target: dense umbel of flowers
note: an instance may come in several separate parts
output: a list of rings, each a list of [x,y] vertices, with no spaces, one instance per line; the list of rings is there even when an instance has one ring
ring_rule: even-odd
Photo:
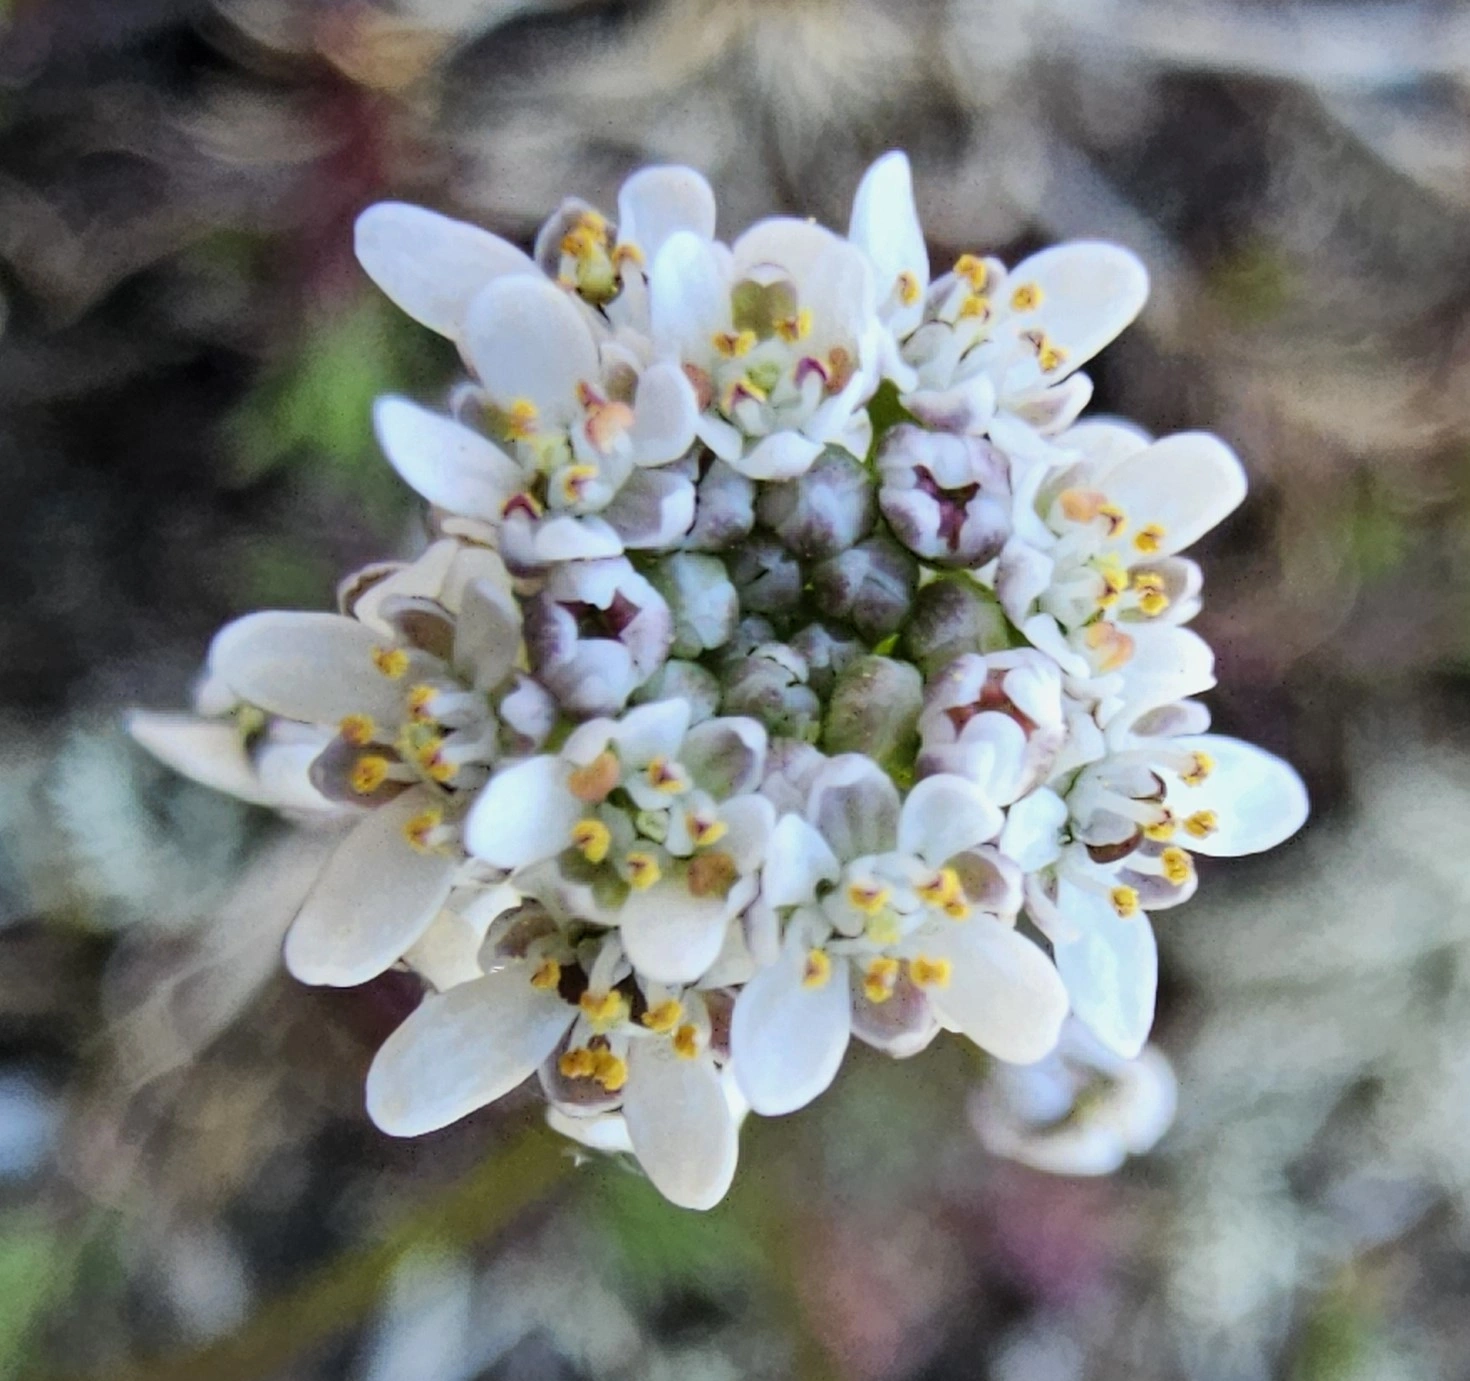
[[[1082,367],[1138,313],[1146,272],[1126,249],[1087,241],[1048,249],[1012,266],[972,253],[932,276],[903,154],[879,159],[858,188],[847,236],[799,219],[769,219],[722,243],[711,189],[690,169],[654,166],[627,180],[613,217],[571,200],[550,219],[530,255],[481,229],[406,204],[375,205],[357,223],[359,260],[395,304],[457,345],[467,372],[442,409],[387,396],[374,415],[385,456],[428,505],[433,541],[415,561],[377,564],[344,582],[337,613],[253,613],[216,636],[195,715],[137,714],[133,730],[153,752],[209,784],[267,805],[347,817],[351,826],[290,931],[285,959],[304,982],[355,986],[397,965],[422,976],[426,996],[376,1056],[366,1086],[370,1114],[386,1132],[410,1136],[443,1127],[537,1077],[556,1127],[592,1146],[629,1152],[674,1203],[708,1208],[731,1184],[742,1117],[794,1112],[830,1086],[853,1039],[903,1059],[950,1030],[1000,1061],[1129,1088],[1153,1018],[1157,962],[1151,914],[1188,899],[1197,857],[1269,849],[1303,823],[1306,795],[1290,767],[1248,744],[1208,732],[1211,651],[1186,625],[1200,605],[1201,572],[1183,552],[1242,501],[1246,480],[1229,448],[1201,432],[1154,439],[1118,420],[1078,420],[1092,389]],[[1096,1169],[1157,1135],[1159,1097],[1143,1132],[1117,1119],[1074,1136],[1081,1078],[1006,1070],[984,1114],[990,1144],[1050,1164]]]

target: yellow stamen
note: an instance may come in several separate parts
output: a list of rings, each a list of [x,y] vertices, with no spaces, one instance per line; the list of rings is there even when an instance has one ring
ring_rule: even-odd
[[[891,898],[891,890],[878,883],[869,881],[856,881],[849,884],[847,891],[848,901],[859,911],[869,917],[875,916],[887,905]]]
[[[958,314],[961,319],[978,319],[983,321],[991,315],[990,300],[983,295],[972,293],[966,295],[961,303]]]
[[[415,851],[423,853],[433,852],[435,847],[430,841],[431,835],[443,825],[443,813],[437,809],[430,809],[415,816],[405,823],[403,830],[404,837]]]
[[[626,999],[615,990],[598,993],[588,990],[582,994],[579,1000],[580,1009],[595,1028],[600,1030],[617,1024],[626,1018],[628,1009]]]
[[[435,735],[427,741],[418,749],[417,760],[420,769],[435,782],[446,784],[453,780],[458,770],[457,766],[442,755],[443,739]]]
[[[1172,838],[1176,831],[1176,823],[1172,816],[1166,816],[1163,820],[1143,827],[1143,833],[1146,838],[1155,842],[1166,842]]]
[[[1167,881],[1176,886],[1181,886],[1189,880],[1193,873],[1192,858],[1185,849],[1174,846],[1165,849],[1160,856],[1160,863]]]
[[[400,648],[374,648],[372,655],[374,663],[379,672],[390,679],[399,679],[407,673],[410,665],[408,654]]]
[[[970,913],[970,906],[963,896],[955,896],[944,902],[942,908],[946,916],[957,921],[966,919]]]
[[[621,777],[621,768],[616,755],[606,749],[590,762],[571,771],[568,778],[568,789],[574,797],[587,804],[597,804],[604,800],[618,785]]]
[[[704,818],[692,813],[686,816],[686,823],[692,841],[697,848],[708,847],[722,839],[728,832],[728,825],[722,820]]]
[[[613,252],[613,262],[620,268],[625,264],[630,263],[641,268],[646,264],[646,257],[640,247],[631,242],[625,242],[618,245]]]
[[[377,730],[374,720],[366,714],[349,714],[340,721],[339,732],[344,741],[355,747],[366,747],[375,737]]]
[[[739,876],[739,868],[733,856],[722,850],[699,854],[688,862],[685,876],[686,886],[692,896],[701,898],[711,896],[726,897]]]
[[[1111,503],[1103,503],[1098,507],[1097,516],[1107,519],[1108,529],[1107,535],[1111,537],[1119,535],[1127,526],[1127,519],[1125,513],[1118,505]]]
[[[350,784],[353,791],[361,795],[368,795],[376,790],[386,781],[391,763],[387,758],[376,754],[362,756],[354,763],[350,776]]]
[[[893,957],[881,956],[872,960],[867,967],[863,983],[863,991],[868,1000],[875,1004],[884,1003],[892,997],[900,972],[900,962]]]
[[[727,359],[740,358],[749,353],[757,343],[758,338],[753,330],[747,329],[737,332],[717,332],[712,338],[712,344],[718,354]]]
[[[673,795],[684,791],[686,780],[678,765],[661,756],[657,756],[649,762],[645,770],[649,785],[661,793]]]
[[[895,287],[896,294],[901,304],[909,307],[918,301],[922,290],[918,277],[910,271],[902,271],[897,276]]]
[[[1157,591],[1149,591],[1138,598],[1138,606],[1142,613],[1151,618],[1159,616],[1170,606],[1170,600],[1166,595]]]
[[[628,885],[635,891],[647,890],[658,882],[662,875],[661,869],[655,857],[650,853],[641,850],[629,852],[624,858]]]
[[[595,1055],[595,1066],[592,1077],[608,1092],[613,1093],[621,1091],[628,1081],[628,1066],[626,1060],[608,1051],[598,1051]]]
[[[813,320],[810,308],[801,308],[795,315],[776,324],[776,332],[783,341],[793,344],[804,340],[810,335]]]
[[[1040,306],[1043,294],[1038,284],[1032,283],[1026,283],[1018,286],[1013,293],[1011,299],[1011,309],[1017,312],[1024,312],[1034,310]]]
[[[609,851],[612,837],[608,826],[601,820],[589,817],[578,822],[574,827],[572,833],[572,843],[588,861],[595,865],[603,862]]]
[[[1196,839],[1204,839],[1215,833],[1218,828],[1218,815],[1212,810],[1201,810],[1190,815],[1184,822],[1185,831]]]
[[[551,991],[556,989],[560,983],[562,971],[560,963],[554,958],[547,957],[540,962],[530,978],[531,987],[541,991]]]
[[[407,700],[410,718],[419,723],[432,722],[432,717],[428,709],[437,691],[431,686],[426,684],[418,684],[410,690]]]
[[[1097,517],[1106,501],[1105,495],[1095,490],[1068,488],[1058,495],[1057,501],[1064,517],[1069,521],[1082,524],[1089,523]]]
[[[826,985],[830,978],[832,965],[830,957],[822,949],[814,948],[807,953],[802,981],[802,986],[809,989],[817,989]]]
[[[1149,524],[1140,529],[1133,538],[1133,545],[1140,552],[1147,555],[1155,554],[1160,550],[1165,534],[1165,530],[1157,524]]]
[[[954,272],[967,281],[974,292],[982,292],[986,286],[989,278],[989,270],[984,260],[978,256],[966,253],[959,256],[954,265]]]
[[[765,404],[768,396],[767,392],[746,375],[732,382],[725,391],[723,402],[724,411],[730,412],[742,401],[746,399]]]
[[[1181,774],[1181,779],[1186,785],[1197,786],[1203,783],[1214,769],[1215,763],[1211,755],[1202,751],[1195,751],[1192,756],[1193,761],[1188,769]]]
[[[1120,669],[1132,658],[1134,650],[1134,640],[1114,624],[1106,621],[1100,621],[1087,627],[1084,634],[1084,642],[1088,649],[1097,655],[1097,671],[1107,673]]]
[[[676,1053],[679,1057],[688,1060],[692,1060],[698,1057],[699,1053],[698,1031],[694,1026],[686,1024],[678,1028],[673,1037],[673,1046]]]
[[[943,867],[937,872],[933,879],[919,885],[916,890],[920,898],[931,905],[941,906],[962,893],[962,888],[957,871],[950,867]]]
[[[558,1061],[558,1068],[563,1077],[570,1079],[583,1079],[592,1077],[597,1067],[597,1057],[594,1052],[584,1047],[575,1047],[564,1052]]]
[[[933,959],[920,955],[910,959],[908,964],[910,978],[917,987],[947,987],[950,981],[952,970],[952,962],[945,958]]]
[[[682,1019],[683,1013],[682,1003],[674,999],[668,999],[644,1012],[641,1021],[646,1028],[658,1034],[668,1034],[674,1031]]]
[[[526,439],[534,434],[539,418],[539,410],[530,399],[521,398],[513,401],[506,413],[506,430],[513,439]]]
[[[561,493],[566,502],[575,504],[581,497],[581,491],[588,484],[597,478],[599,472],[596,466],[587,464],[567,466],[562,472],[559,478]]]
[[[1110,893],[1110,901],[1116,913],[1123,918],[1129,918],[1137,914],[1140,904],[1139,894],[1135,888],[1127,885],[1114,886]]]

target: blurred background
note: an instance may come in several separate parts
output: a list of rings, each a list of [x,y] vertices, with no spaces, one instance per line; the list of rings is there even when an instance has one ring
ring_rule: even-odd
[[[400,0],[0,0],[0,1139],[0,1377],[85,1381],[532,1381],[780,1378],[1038,1381],[1406,1381],[1470,1376],[1470,267],[1470,9],[1426,0]],[[1107,1181],[1053,1179],[984,1155],[966,1112],[978,1070],[952,1041],[905,1065],[858,1052],[832,1094],[800,1118],[750,1125],[735,1193],[712,1215],[681,1214],[615,1163],[584,1164],[543,1132],[529,1094],[416,1143],[381,1138],[360,1111],[370,1052],[412,1000],[391,978],[352,992],[304,990],[278,971],[279,938],[331,838],[302,834],[157,768],[119,734],[122,706],[180,706],[214,626],[258,605],[325,607],[339,573],[416,541],[410,497],[373,449],[367,407],[387,387],[433,395],[455,371],[449,351],[377,297],[350,255],[353,215],[384,195],[417,200],[524,241],[567,193],[610,207],[622,176],[649,159],[691,162],[717,186],[724,235],[771,211],[809,213],[839,227],[865,162],[894,145],[909,149],[935,262],[1088,234],[1126,242],[1150,264],[1156,291],[1140,322],[1098,362],[1099,403],[1157,430],[1210,427],[1235,444],[1253,475],[1251,499],[1206,545],[1206,635],[1220,651],[1216,723],[1287,755],[1307,776],[1317,810],[1305,834],[1270,857],[1212,869],[1195,903],[1160,917],[1165,976],[1157,1038],[1180,1072],[1181,1117],[1156,1153]]]

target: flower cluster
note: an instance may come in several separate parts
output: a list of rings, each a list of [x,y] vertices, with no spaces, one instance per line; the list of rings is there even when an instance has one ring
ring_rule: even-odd
[[[1197,855],[1244,854],[1276,845],[1304,821],[1305,793],[1289,766],[1241,741],[1207,733],[1213,655],[1186,623],[1199,607],[1200,569],[1181,553],[1241,502],[1246,479],[1230,449],[1204,433],[1153,439],[1117,420],[1078,420],[1092,388],[1081,368],[1137,314],[1147,293],[1144,268],[1123,248],[1074,242],[1006,266],[969,253],[932,278],[903,154],[889,153],[864,176],[846,237],[802,219],[770,219],[723,244],[709,185],[688,168],[649,167],[622,186],[615,221],[579,201],[564,204],[527,254],[485,231],[406,204],[375,205],[357,223],[359,260],[395,304],[456,344],[468,371],[442,411],[388,396],[374,414],[386,458],[428,504],[433,541],[415,561],[371,566],[343,584],[337,613],[255,613],[224,628],[212,646],[195,716],[137,714],[133,732],[158,755],[209,784],[284,809],[350,816],[352,826],[293,924],[285,959],[304,982],[354,986],[398,965],[421,975],[427,995],[376,1056],[367,1107],[385,1131],[414,1136],[453,1122],[537,1075],[557,1127],[593,1146],[628,1150],[674,1203],[710,1207],[731,1183],[742,1116],[798,1110],[831,1085],[852,1039],[904,1058],[949,1029],[1010,1066],[1054,1062],[1067,1018],[1110,1071],[1139,1056],[1153,1020],[1157,963],[1150,915],[1193,894]]]

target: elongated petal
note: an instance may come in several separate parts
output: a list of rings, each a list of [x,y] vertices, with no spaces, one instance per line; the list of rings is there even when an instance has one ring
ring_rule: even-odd
[[[535,265],[521,250],[483,229],[413,205],[387,201],[368,208],[358,218],[355,231],[355,251],[364,270],[396,305],[417,321],[443,335],[459,339],[470,299],[492,279],[508,274],[535,274]]]
[[[461,424],[400,397],[379,398],[373,409],[374,425],[381,448],[401,477],[430,504],[456,514],[498,523],[506,501],[525,485],[519,467],[489,440]]]
[[[1068,1011],[1068,993],[1055,967],[1041,948],[1010,927],[982,914],[927,930],[913,943],[925,957],[947,959],[951,966],[948,984],[925,989],[935,1011],[981,1048],[1006,1061],[1025,1065],[1044,1058],[1055,1046]]]
[[[754,1112],[777,1116],[804,1107],[829,1087],[840,1067],[850,1036],[849,968],[844,960],[833,960],[827,982],[811,988],[804,983],[807,955],[799,945],[787,944],[777,962],[757,971],[735,1000],[731,1029],[731,1059],[739,1085]]]
[[[825,840],[815,827],[798,815],[786,814],[777,821],[769,842],[762,877],[762,896],[767,905],[776,908],[799,905],[813,900],[819,882],[835,882],[840,874],[840,864]]]
[[[906,154],[894,150],[880,157],[866,172],[855,195],[848,232],[849,238],[870,257],[877,271],[879,299],[888,296],[901,274],[910,274],[921,290],[929,285],[929,262],[922,229],[914,202],[911,172]],[[913,304],[915,325],[923,306],[917,298]]]
[[[635,244],[642,253],[646,264],[652,264],[667,240],[676,233],[686,232],[707,241],[713,238],[716,221],[716,203],[714,193],[705,178],[693,169],[681,166],[653,166],[639,169],[623,183],[618,196],[619,242]]]
[[[810,468],[823,448],[823,444],[794,431],[777,431],[761,439],[748,455],[733,462],[741,473],[758,480],[786,480],[802,475]]]
[[[839,860],[848,861],[861,856],[890,851],[898,844],[899,794],[891,779],[870,759],[858,753],[847,753],[833,758],[817,772],[810,789],[806,817],[815,825]]]
[[[493,282],[471,302],[466,320],[466,347],[471,362],[492,399],[503,408],[523,399],[535,406],[543,426],[565,425],[581,411],[577,391],[579,383],[598,379],[598,352],[588,324],[566,293],[541,278],[511,277]]]
[[[1149,919],[1142,910],[1127,918],[1120,917],[1104,898],[1063,881],[1058,888],[1057,907],[1077,931],[1075,938],[1059,939],[1054,944],[1055,963],[1069,994],[1073,1012],[1108,1049],[1127,1060],[1139,1055],[1153,1022],[1157,983],[1157,947]]]
[[[1008,811],[1005,825],[1000,836],[999,847],[1002,854],[1011,859],[1025,872],[1035,872],[1055,861],[1060,851],[1061,832],[1069,814],[1066,803],[1055,793],[1043,786],[1015,802]]]
[[[1149,558],[1168,556],[1186,549],[1239,506],[1247,491],[1246,473],[1232,450],[1214,435],[1196,432],[1178,434],[1159,441],[1118,464],[1103,482],[1108,496],[1128,517],[1128,526],[1120,531],[1113,545],[1130,558],[1137,559],[1135,540],[1143,528],[1158,529]]]
[[[686,230],[670,236],[652,263],[650,283],[652,333],[661,350],[675,352],[687,362],[705,361],[712,353],[712,335],[728,328],[731,311],[728,278],[711,243]]]
[[[1171,781],[1167,802],[1182,818],[1206,811],[1213,815],[1213,829],[1199,837],[1187,830],[1179,839],[1189,850],[1215,856],[1236,856],[1261,852],[1275,847],[1301,829],[1309,814],[1309,801],[1302,779],[1288,763],[1249,743],[1221,735],[1208,734],[1170,739],[1170,750],[1206,753],[1214,763],[1207,778],[1195,787]]]
[[[513,869],[550,857],[569,846],[571,831],[583,814],[583,807],[567,788],[567,768],[559,758],[545,754],[513,765],[493,776],[472,805],[464,826],[464,844],[469,853],[497,867]]]
[[[912,789],[902,808],[899,819],[898,848],[901,853],[917,855],[937,868],[956,855],[996,837],[1004,822],[1004,815],[977,784],[951,774],[938,774],[924,779]]]
[[[721,954],[731,913],[724,897],[693,897],[681,883],[666,879],[643,891],[631,893],[619,911],[620,933],[628,958],[639,972],[656,982],[674,985],[690,984],[699,980]]]
[[[225,626],[214,638],[208,656],[209,668],[242,699],[270,713],[309,723],[336,725],[349,714],[365,714],[386,725],[398,722],[404,689],[377,669],[373,655],[383,640],[372,630],[350,618],[328,613],[268,611],[248,615]]]
[[[368,1113],[379,1127],[393,1136],[416,1136],[441,1128],[504,1096],[530,1075],[553,1050],[575,1017],[576,1012],[556,995],[532,987],[525,967],[513,965],[439,994],[430,994],[381,1047],[367,1076],[366,1096]]]
[[[679,1057],[670,1040],[645,1039],[632,1042],[629,1053],[629,1074],[622,1110],[633,1151],[659,1193],[679,1207],[702,1210],[712,1208],[724,1197],[733,1178],[738,1157],[738,1129],[716,1067],[708,1055],[691,1060]]]
[[[423,935],[447,899],[459,860],[452,855],[414,850],[404,833],[407,823],[434,803],[428,792],[416,788],[368,813],[334,852],[295,919],[285,943],[285,959],[289,969],[301,982],[346,987],[363,983],[388,969]]]
[[[688,378],[676,364],[662,363],[650,366],[640,377],[634,402],[634,420],[630,435],[633,459],[640,465],[660,465],[682,458],[694,442],[698,413],[697,399]]]

